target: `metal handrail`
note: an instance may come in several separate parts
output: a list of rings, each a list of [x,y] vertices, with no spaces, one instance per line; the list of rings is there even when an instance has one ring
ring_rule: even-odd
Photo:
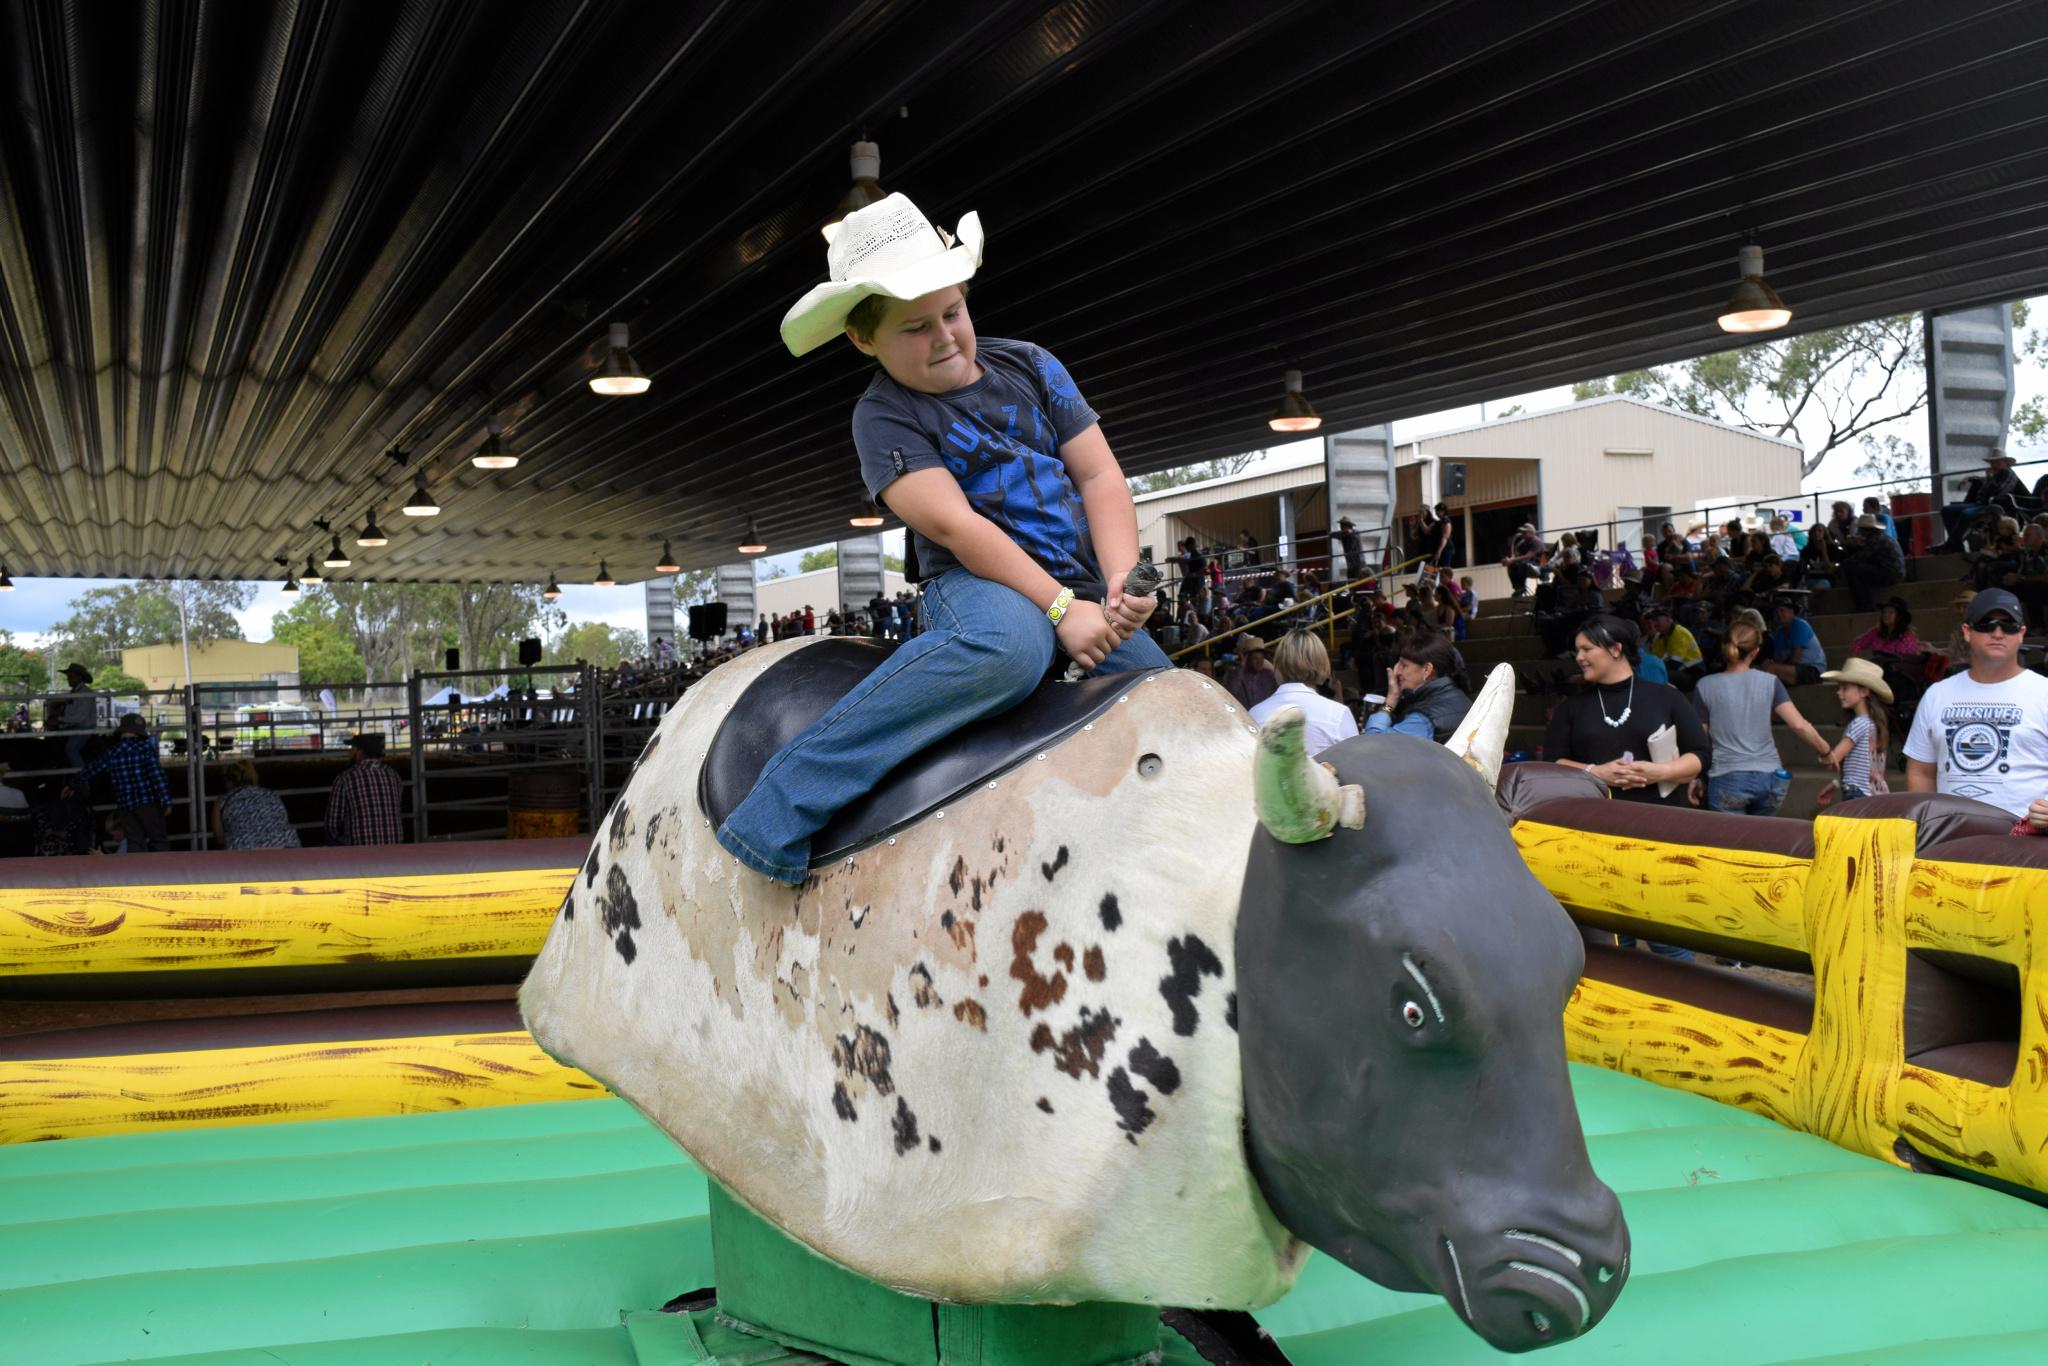
[[[1214,634],[1197,644],[1185,647],[1168,655],[1169,662],[1198,651],[1206,651],[1216,642],[1251,630],[1257,626],[1295,614],[1304,608],[1356,590],[1358,586],[1403,573],[1409,568],[1430,560],[1430,555],[1420,555],[1330,589],[1309,599],[1299,600],[1269,615]]]

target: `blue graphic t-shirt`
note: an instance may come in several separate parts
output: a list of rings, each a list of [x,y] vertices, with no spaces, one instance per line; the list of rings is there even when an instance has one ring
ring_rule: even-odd
[[[884,373],[878,373],[854,411],[853,434],[867,488],[879,501],[896,478],[917,470],[944,467],[954,476],[973,509],[993,522],[1056,580],[1070,587],[1097,584],[1101,578],[1081,498],[1058,453],[1063,443],[1098,422],[1096,416],[1061,363],[1041,347],[1023,341],[979,338],[975,358],[985,373],[977,382],[938,396],[909,390]],[[912,531],[921,577],[932,578],[959,563],[949,551]]]

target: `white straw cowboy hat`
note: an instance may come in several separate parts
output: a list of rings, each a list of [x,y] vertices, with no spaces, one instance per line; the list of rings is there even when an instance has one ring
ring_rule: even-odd
[[[1885,702],[1890,703],[1894,700],[1892,691],[1877,663],[1861,658],[1851,658],[1838,670],[1825,671],[1819,675],[1822,681],[1840,684],[1851,684],[1864,687]]]
[[[780,333],[791,354],[800,356],[841,334],[848,314],[863,299],[875,295],[907,301],[970,279],[982,261],[984,236],[977,212],[967,214],[959,221],[957,241],[932,224],[904,194],[896,193],[846,216],[828,249],[828,282],[813,287],[785,314]]]

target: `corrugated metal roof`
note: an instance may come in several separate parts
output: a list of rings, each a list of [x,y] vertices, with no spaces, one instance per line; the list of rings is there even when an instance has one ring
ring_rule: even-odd
[[[818,226],[847,186],[846,147],[864,129],[882,144],[882,179],[946,221],[978,208],[991,234],[974,304],[984,331],[1049,345],[1078,377],[1132,474],[1263,444],[1283,367],[1298,366],[1333,430],[1723,347],[1711,317],[1733,283],[1735,246],[1754,228],[1801,328],[2048,289],[2048,4],[1589,0],[1545,6],[1128,0],[612,5],[148,0],[117,7],[27,0],[0,10],[0,52],[15,98],[0,144],[0,551],[18,573],[272,575],[272,555],[304,556],[376,503],[393,544],[358,556],[350,576],[410,578],[587,577],[601,555],[628,580],[649,572],[666,535],[687,565],[730,559],[748,514],[776,549],[836,539],[860,498],[846,427],[867,363],[838,345],[792,361],[775,323],[824,268]],[[584,386],[610,321],[627,322],[655,388],[637,399],[596,399]],[[486,415],[502,417],[524,463],[502,474],[469,467]],[[426,469],[447,510],[423,528],[395,516],[413,470]]]

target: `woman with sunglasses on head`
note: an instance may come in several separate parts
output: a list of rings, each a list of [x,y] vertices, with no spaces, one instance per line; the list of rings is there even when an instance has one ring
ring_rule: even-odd
[[[1545,759],[1590,771],[1606,783],[1615,799],[1685,806],[1689,783],[1702,772],[1711,744],[1691,704],[1676,688],[1637,678],[1638,634],[1636,627],[1611,615],[1597,615],[1581,624],[1574,640],[1574,655],[1587,687],[1558,706],[1548,724],[1543,752]],[[1650,736],[1668,725],[1674,729],[1677,757],[1659,763],[1650,757]]]

